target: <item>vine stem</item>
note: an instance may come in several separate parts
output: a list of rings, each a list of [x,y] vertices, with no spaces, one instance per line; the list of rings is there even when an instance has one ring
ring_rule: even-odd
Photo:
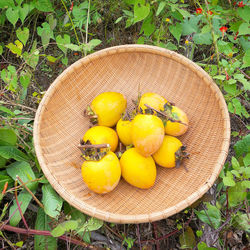
[[[52,236],[50,231],[40,230],[29,229],[29,230],[21,228],[15,227],[8,225],[4,225],[2,226],[2,230],[4,230],[14,232],[19,234],[34,235]],[[89,249],[97,250],[98,248],[95,247],[77,239],[72,238],[65,235],[59,237],[58,238],[63,240],[67,242],[68,241],[69,241],[74,244],[77,245],[85,247]]]
[[[71,22],[75,35],[79,46],[81,45],[76,31],[73,21],[69,12],[64,2],[64,0],[61,0],[62,3],[64,7]]]

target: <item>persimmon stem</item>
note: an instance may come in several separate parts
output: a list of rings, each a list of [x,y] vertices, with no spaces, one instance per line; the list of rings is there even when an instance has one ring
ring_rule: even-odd
[[[171,118],[165,113],[156,109],[152,107],[147,104],[144,104],[146,107],[152,110],[165,117],[170,121],[172,122],[176,122],[186,126],[188,126],[188,125],[184,123],[179,120],[175,120]]]

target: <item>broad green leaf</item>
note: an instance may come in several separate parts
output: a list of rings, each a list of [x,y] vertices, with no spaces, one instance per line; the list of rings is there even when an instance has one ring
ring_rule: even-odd
[[[238,90],[237,89],[237,84],[224,84],[224,86],[223,86],[225,91],[230,94],[232,95],[236,95]]]
[[[249,6],[245,6],[242,8],[237,8],[237,12],[238,14],[244,21],[249,22],[250,20],[250,8]]]
[[[59,49],[60,48],[63,52],[65,55],[67,52],[67,47],[64,45],[69,44],[70,44],[70,36],[66,34],[65,33],[63,37],[60,35],[59,34],[56,38],[56,42]],[[72,43],[71,45],[73,45]]]
[[[250,187],[250,181],[248,180],[244,180],[241,182],[243,187],[247,189],[249,189]]]
[[[243,182],[237,182],[235,186],[228,189],[228,196],[229,206],[232,207],[236,206],[241,202],[244,200],[247,195],[246,189],[242,183]]]
[[[1,72],[1,77],[3,81],[7,84],[8,84],[7,89],[11,90],[11,91],[15,92],[15,91],[17,87],[17,80],[18,80],[16,72],[16,68],[14,66],[10,65],[7,67],[7,71],[6,69],[3,69]]]
[[[36,235],[34,237],[34,249],[37,250],[49,249],[50,250],[56,250],[57,248],[57,239],[53,237],[50,236]],[[42,208],[39,208],[36,219],[35,228],[37,230],[42,230],[51,231],[51,226],[50,228],[49,224],[51,221],[51,220],[44,212]]]
[[[64,202],[64,213],[67,215],[71,216],[71,219],[76,220],[77,220],[81,223],[85,223],[86,219],[86,215],[81,212],[75,208],[69,205],[68,203]]]
[[[29,37],[29,29],[26,27],[24,27],[23,30],[20,28],[17,29],[16,33],[17,37],[24,45],[25,46],[27,41]]]
[[[3,52],[3,48],[0,44],[0,54],[1,56]]]
[[[231,172],[229,171],[227,171],[226,176],[223,177],[223,182],[225,186],[235,186],[235,183],[234,178]]]
[[[36,39],[33,43],[32,48],[30,52],[31,53],[29,53],[25,51],[22,56],[23,56],[23,57],[28,65],[32,67],[34,69],[35,69],[37,64],[39,60],[39,51],[40,50],[36,49],[37,43]]]
[[[250,33],[250,29],[249,24],[245,23],[242,23],[239,28],[239,32],[238,30],[239,34],[237,35],[246,35]]]
[[[103,221],[95,218],[93,217],[91,217],[88,221],[87,220],[79,231],[78,229],[78,233],[86,231],[93,231],[97,230],[103,226]]]
[[[29,72],[22,71],[20,75],[20,79],[19,79],[21,84],[24,89],[27,89],[29,85],[31,78],[31,76]]]
[[[56,58],[50,55],[47,56],[48,61],[52,62],[53,63],[57,61],[59,59],[57,58]]]
[[[144,44],[145,38],[142,36],[140,36],[137,41],[137,44]]]
[[[80,46],[73,44],[66,44],[62,45],[66,48],[67,48],[73,51],[80,51],[81,50]]]
[[[18,175],[21,180],[26,183],[32,180],[36,179],[35,175],[29,163],[20,161],[21,162],[15,162],[9,165],[8,164],[7,171],[8,175],[14,179],[12,180],[16,180],[16,176]],[[37,182],[29,182],[31,183],[27,183],[26,185],[29,189],[33,191],[34,190],[37,188],[38,184]],[[18,180],[19,184],[22,184],[19,182]]]
[[[237,98],[233,98],[231,102],[228,103],[228,109],[231,113],[236,114],[240,116],[241,116],[242,110],[242,106],[240,102]]]
[[[145,19],[147,17],[150,12],[150,5],[148,4],[145,5],[139,4],[138,3],[134,5],[134,24]]]
[[[207,208],[206,213],[204,210],[200,211],[196,211],[196,214],[201,221],[208,224],[216,229],[220,226],[221,222],[221,217],[220,210],[216,207],[208,203],[207,204]]]
[[[93,39],[89,41],[88,44],[93,48],[99,45],[99,43],[100,45],[102,41],[98,39]]]
[[[161,2],[160,3],[156,12],[156,16],[158,16],[162,11],[165,7],[167,3],[163,1]]]
[[[19,205],[22,201],[21,207],[20,205],[22,213],[24,214],[29,204],[32,199],[32,196],[25,190],[21,191],[18,196]],[[11,226],[15,226],[20,222],[21,218],[19,211],[20,210],[17,210],[13,217],[10,220],[10,224]],[[15,200],[13,205],[10,208],[9,212],[9,216],[11,216],[13,212],[14,212],[17,207],[16,200]]]
[[[16,7],[15,9],[12,8],[8,8],[6,12],[6,16],[7,18],[13,25],[15,28],[15,25],[19,18],[19,11]]]
[[[51,28],[49,24],[50,23],[45,22],[43,24],[42,22],[42,27],[37,27],[37,34],[41,37],[42,43],[44,47],[44,51],[46,49],[50,41],[50,39],[54,39],[53,29],[52,31]]]
[[[179,236],[179,240],[181,247],[181,249],[187,249],[185,248],[192,249],[196,246],[196,242],[194,233],[191,227],[187,227],[184,233],[183,233]]]
[[[242,35],[239,39],[240,44],[244,50],[246,52],[249,48],[250,50],[250,43],[247,38],[246,38],[243,36]]]
[[[62,235],[66,232],[70,232],[72,230],[76,230],[78,226],[78,222],[75,220],[68,220],[70,221],[66,221],[62,223],[61,223],[54,228],[51,232],[52,236],[54,237],[58,237]]]
[[[183,27],[180,23],[176,23],[175,27],[174,25],[169,26],[169,30],[171,34],[175,37],[179,44],[179,42],[182,32]]]
[[[217,250],[217,248],[212,247],[208,247],[205,242],[200,242],[200,244],[199,242],[197,246],[198,250]]]
[[[0,146],[0,156],[1,156],[6,159],[15,159],[17,161],[28,161],[29,159],[27,155],[21,151],[19,150],[14,146]]]
[[[0,168],[5,168],[7,161],[6,159],[0,156]]]
[[[235,176],[239,178],[240,178],[240,175],[238,171],[236,170],[231,170],[231,173]]]
[[[14,182],[13,181],[9,176],[4,175],[0,175],[0,191],[1,193],[4,187],[6,182],[8,182],[8,186],[10,186],[10,184]]]
[[[54,10],[53,5],[52,7],[52,2],[49,0],[36,0],[35,2],[35,6],[39,11],[46,12],[53,12]]]
[[[175,51],[176,49],[177,51],[177,46],[171,42],[166,43],[168,44],[160,43],[160,45],[159,46],[163,48],[164,48]]]
[[[240,168],[240,164],[239,163],[235,157],[231,157],[233,158],[231,160],[233,169],[238,170]]]
[[[250,66],[250,49],[248,49],[245,53],[244,57],[243,58],[243,63],[244,63],[242,67],[245,67],[243,68],[248,67]]]
[[[61,197],[56,193],[50,184],[46,184],[42,186],[42,190],[43,196],[42,201],[44,205],[44,209],[45,213],[53,218],[59,217],[62,206],[63,201]]]
[[[154,32],[156,27],[155,26],[153,22],[152,15],[149,15],[143,22],[140,33],[140,35],[143,31],[144,33],[144,35],[148,37]]]
[[[15,132],[13,131],[15,130],[4,128],[0,128],[0,146],[6,146],[10,145],[14,146],[15,145],[17,141],[17,137]]]
[[[196,44],[203,45],[203,44],[208,45],[212,44],[213,40],[212,41],[212,36],[210,32],[206,33],[197,33],[193,36],[193,40]]]
[[[236,157],[238,157],[244,154],[245,153],[246,153],[250,152],[250,134],[249,134],[243,138],[243,139],[239,141],[234,145],[234,149],[236,154]]]
[[[21,56],[22,52],[22,48],[21,50],[16,44],[10,43],[7,45],[5,46],[10,49],[10,51],[14,54],[18,54],[16,55]]]
[[[191,16],[190,18],[186,18],[182,24],[182,35],[189,35],[193,33],[197,33],[199,32],[199,28],[198,24],[201,18],[201,15],[197,15],[199,16]]]
[[[62,57],[62,60],[61,60],[64,65],[67,66],[68,64],[68,57],[66,55],[63,59]]]
[[[19,16],[22,23],[23,24],[25,19],[30,11],[34,8],[30,6],[32,5],[30,4],[26,4],[26,3],[21,7],[20,5],[18,8],[19,12]]]
[[[57,24],[57,20],[56,17],[55,19],[53,15],[49,15],[49,16],[48,20],[49,18],[48,22],[49,20],[50,29],[53,30],[54,30]]]
[[[183,17],[184,18],[190,17],[190,13],[187,11],[183,9],[179,8],[177,8],[178,11]]]
[[[245,231],[248,233],[250,233],[250,227],[249,220],[247,214],[242,214],[235,216],[233,220],[233,224],[231,224],[235,227]]]
[[[14,0],[2,0],[4,1],[0,1],[0,8],[16,7],[15,6]]]
[[[250,166],[250,151],[243,159],[244,165],[247,166],[245,167]]]

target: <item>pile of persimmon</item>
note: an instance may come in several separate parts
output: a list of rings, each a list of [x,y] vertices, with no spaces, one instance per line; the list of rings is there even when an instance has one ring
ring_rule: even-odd
[[[126,112],[127,104],[127,100],[121,93],[113,92],[104,92],[94,98],[92,102],[85,110],[85,115],[89,117],[91,123],[95,125],[87,130],[81,140],[79,147],[81,150],[84,161],[81,168],[82,176],[85,183],[89,189],[97,193],[102,194],[112,191],[119,183],[121,176],[130,184],[138,188],[147,189],[153,186],[155,182],[157,173],[157,165],[166,168],[172,168],[180,166],[183,159],[188,157],[188,153],[185,152],[185,147],[177,137],[183,135],[188,129],[189,122],[187,116],[184,111],[169,102],[163,97],[155,93],[144,93],[135,103],[135,109],[130,113]]]

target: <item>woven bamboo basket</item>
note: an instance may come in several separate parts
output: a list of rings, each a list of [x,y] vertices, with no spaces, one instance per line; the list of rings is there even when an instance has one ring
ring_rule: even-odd
[[[35,150],[42,169],[49,182],[62,197],[74,207],[87,214],[106,221],[120,223],[138,223],[154,221],[166,218],[188,207],[198,199],[211,187],[218,176],[222,168],[227,155],[230,139],[230,124],[228,111],[222,93],[206,72],[194,63],[183,56],[171,51],[153,46],[139,45],[123,45],[102,50],[81,59],[65,70],[52,84],[41,101],[35,118],[34,133]],[[142,93],[149,92],[158,93],[184,110],[189,117],[190,125],[188,132],[179,138],[187,147],[187,151],[191,154],[190,159],[185,161],[188,172],[183,168],[166,169],[161,167],[157,168],[157,177],[155,185],[147,191],[132,187],[122,179],[116,189],[106,195],[99,195],[92,192],[86,187],[82,179],[80,167],[82,162],[77,144],[89,127],[89,120],[83,116],[84,108],[99,94],[106,91],[115,91],[123,93],[127,98],[129,107],[133,106],[130,99],[136,99],[138,92],[138,84],[140,86]]]

